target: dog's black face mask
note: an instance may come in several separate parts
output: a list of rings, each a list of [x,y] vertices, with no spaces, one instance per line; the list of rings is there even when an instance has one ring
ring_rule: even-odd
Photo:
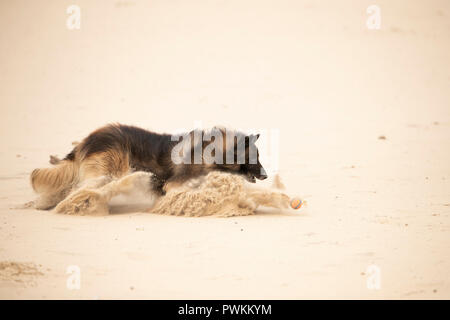
[[[260,164],[258,159],[258,163],[253,165],[254,164],[247,164],[241,165],[240,171],[241,175],[242,173],[248,182],[255,183],[256,179],[263,180],[267,178],[268,177],[266,172],[262,165]]]
[[[217,164],[216,169],[238,174],[242,175],[246,180],[252,183],[256,183],[256,179],[263,180],[268,177],[266,172],[259,160],[259,152],[255,144],[256,140],[259,138],[259,134],[247,136],[241,133],[237,133],[239,134],[231,139],[235,140],[231,142],[234,146],[225,151],[223,155],[224,164]],[[231,159],[231,161],[227,163],[226,159]],[[230,143],[228,139],[227,144]]]
[[[240,164],[240,172],[249,182],[254,183],[256,182],[256,179],[263,180],[268,177],[266,172],[259,160],[259,152],[254,144],[259,137],[259,134],[253,135],[245,137],[245,164]],[[252,152],[251,148],[254,148]]]

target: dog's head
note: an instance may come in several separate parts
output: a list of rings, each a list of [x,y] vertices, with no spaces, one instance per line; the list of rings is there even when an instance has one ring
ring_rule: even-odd
[[[256,179],[263,180],[268,177],[266,172],[259,160],[259,151],[255,144],[259,137],[259,134],[253,135],[247,135],[237,132],[233,132],[232,138],[227,132],[224,159],[223,165],[220,165],[221,169],[227,171],[242,175],[246,180],[252,183],[256,183]]]
[[[240,168],[239,172],[244,175],[246,179],[250,182],[255,183],[256,179],[263,180],[267,178],[267,174],[265,170],[261,164],[259,158],[259,151],[256,146],[254,146],[255,150],[255,155],[252,155],[252,151],[249,149],[253,147],[251,144],[255,142],[259,138],[259,134],[255,135],[245,136],[245,163],[240,164]]]
[[[259,134],[253,135],[247,135],[241,132],[226,129],[219,127],[215,127],[208,131],[196,130],[192,131],[183,137],[182,142],[177,145],[172,151],[172,156],[177,156],[177,161],[171,161],[192,164],[191,171],[193,167],[200,172],[205,173],[215,170],[219,170],[242,175],[249,182],[255,183],[256,179],[263,180],[267,178],[267,174],[260,162],[258,149],[255,144],[259,137]],[[184,153],[185,148],[190,152]]]

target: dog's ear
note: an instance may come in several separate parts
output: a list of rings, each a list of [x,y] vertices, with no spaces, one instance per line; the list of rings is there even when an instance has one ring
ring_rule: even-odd
[[[258,139],[260,135],[259,133],[255,135],[254,134],[248,135],[250,136],[245,136],[245,145],[248,146],[250,142],[250,140],[254,142],[256,142]]]

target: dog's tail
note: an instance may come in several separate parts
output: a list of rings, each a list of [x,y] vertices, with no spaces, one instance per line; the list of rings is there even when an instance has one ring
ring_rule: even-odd
[[[71,160],[62,160],[51,168],[34,169],[30,178],[32,187],[36,192],[40,194],[45,193],[55,193],[61,191],[70,187],[76,182],[78,175],[78,165],[75,161]]]

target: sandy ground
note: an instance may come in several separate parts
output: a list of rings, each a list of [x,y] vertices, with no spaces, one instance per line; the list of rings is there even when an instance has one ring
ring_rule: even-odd
[[[65,299],[148,298],[277,298],[394,298],[399,299],[450,298],[450,5],[448,1],[376,1],[381,9],[381,30],[368,30],[366,9],[373,1],[139,1],[10,1],[0,1],[0,298],[61,298]],[[46,166],[50,153],[62,156],[71,150],[71,141],[79,140],[98,126],[115,121],[166,132],[192,127],[200,120],[205,127],[220,124],[229,127],[279,131],[279,170],[291,195],[305,196],[309,207],[296,211],[263,210],[254,216],[231,218],[183,218],[140,213],[138,207],[115,206],[115,214],[105,217],[66,216],[44,211],[10,209],[34,198],[28,179],[31,169]],[[67,7],[75,2],[81,7],[81,30],[66,29]],[[81,289],[68,290],[69,266],[80,267]],[[381,288],[372,290],[366,285],[374,276],[368,267],[376,265]],[[277,159],[266,157],[267,167]]]

